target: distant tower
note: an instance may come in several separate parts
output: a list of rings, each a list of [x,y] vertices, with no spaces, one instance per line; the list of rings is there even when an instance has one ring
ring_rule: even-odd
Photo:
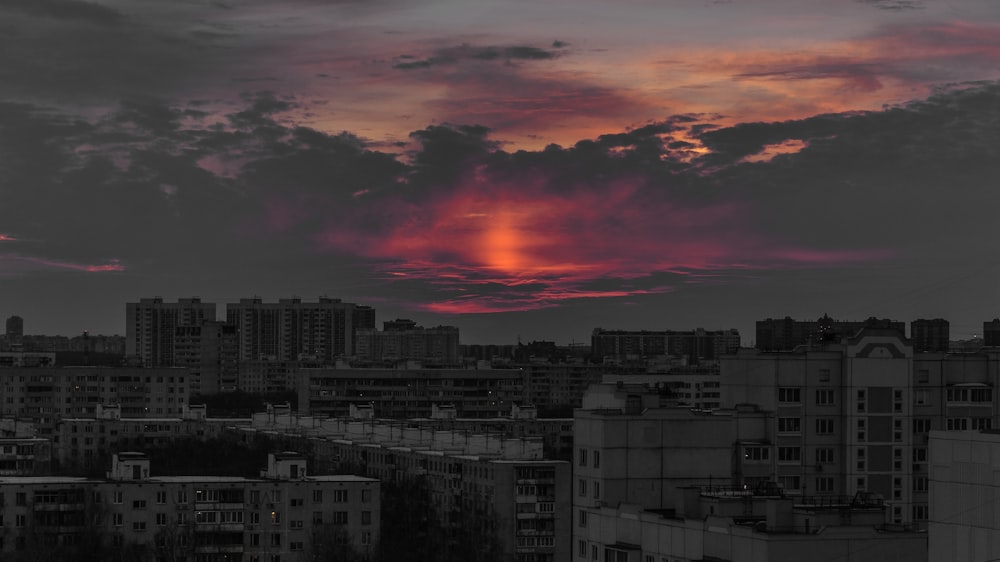
[[[19,316],[15,315],[10,317],[6,321],[6,340],[7,348],[13,351],[21,351],[23,348],[23,319]]]
[[[950,325],[948,320],[940,319],[920,319],[911,321],[910,330],[910,335],[915,351],[922,352],[948,352],[950,343]]]
[[[15,337],[19,338],[23,336],[23,319],[19,316],[15,315],[10,317],[6,321],[6,336],[9,338]]]

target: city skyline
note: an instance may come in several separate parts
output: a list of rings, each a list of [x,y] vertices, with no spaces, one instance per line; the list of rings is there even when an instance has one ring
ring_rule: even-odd
[[[397,1],[190,3],[61,0],[0,5],[5,35],[0,52],[0,316],[21,315],[29,334],[124,333],[124,303],[157,295],[169,300],[193,296],[222,304],[245,298],[332,297],[375,307],[380,321],[397,317],[460,327],[463,342],[588,341],[592,329],[737,329],[748,342],[756,320],[785,316],[808,321],[827,314],[842,320],[946,318],[954,339],[967,339],[1000,313],[997,293],[1000,243],[987,235],[998,196],[988,189],[999,171],[993,153],[1000,139],[1000,13],[987,1],[924,2],[919,0],[605,3]]]

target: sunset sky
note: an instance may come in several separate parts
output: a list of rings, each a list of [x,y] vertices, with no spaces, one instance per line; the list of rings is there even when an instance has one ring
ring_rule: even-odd
[[[953,339],[970,338],[1000,312],[1000,191],[1000,4],[993,0],[223,0],[10,0],[0,3],[0,318],[20,314],[28,334],[124,333],[124,303],[143,297],[200,297],[223,304],[244,297],[330,296],[377,307],[379,321],[408,316],[424,325],[456,324],[465,344],[539,340],[588,341],[592,328],[638,329],[738,328],[749,345],[755,320],[770,317],[861,319],[874,315],[902,320],[942,317],[951,321]]]

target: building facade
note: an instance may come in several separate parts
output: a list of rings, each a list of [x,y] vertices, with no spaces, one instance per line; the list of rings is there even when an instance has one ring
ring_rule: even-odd
[[[725,405],[752,404],[774,413],[773,432],[775,438],[766,464],[785,489],[805,495],[847,495],[874,493],[885,498],[890,522],[925,527],[928,516],[928,435],[931,430],[963,430],[995,427],[997,423],[996,392],[1000,353],[986,349],[976,353],[914,353],[913,345],[894,329],[866,328],[855,337],[820,347],[802,348],[793,352],[745,352],[722,360],[721,375]]]
[[[373,323],[374,310],[368,307],[362,307],[333,298],[320,297],[317,302],[304,302],[298,298],[281,299],[276,303],[266,303],[257,297],[240,299],[238,303],[227,303],[227,321],[239,331],[239,361],[252,361],[272,359],[287,361],[306,359],[319,360],[331,365],[336,359],[352,355],[354,348],[355,321]]]
[[[716,360],[723,355],[736,352],[741,343],[739,332],[735,329],[725,330],[709,330],[699,329],[683,331],[672,330],[656,331],[641,331],[607,330],[598,328],[593,331],[591,345],[591,354],[599,362],[647,358],[659,356],[667,356],[683,358],[691,365]]]
[[[119,405],[124,417],[181,416],[190,396],[190,378],[185,368],[58,367],[54,368],[32,368],[10,368],[2,370],[4,377],[0,384],[0,407],[4,416],[29,420],[37,426],[40,435],[44,436],[52,434],[57,422],[64,417],[95,416],[100,405]]]
[[[188,368],[191,385],[191,393],[201,395],[231,392],[239,388],[238,333],[235,326],[222,322],[212,320],[205,321],[198,325],[178,326],[175,330],[174,366]]]
[[[355,476],[309,476],[304,457],[293,453],[269,454],[268,465],[259,479],[219,476],[151,477],[149,461],[142,453],[116,453],[107,480],[63,477],[0,477],[0,489],[5,536],[0,544],[0,558],[27,551],[55,561],[75,547],[129,552],[141,559],[201,562],[303,562],[334,557],[339,547],[347,545],[363,555],[370,552],[379,537],[381,516],[379,481]]]
[[[216,303],[203,303],[200,298],[183,298],[174,303],[166,302],[160,297],[143,298],[137,303],[126,303],[126,356],[146,367],[169,367],[174,365],[175,355],[174,344],[177,328],[183,326],[200,326],[205,320],[212,321],[216,318]]]
[[[507,369],[457,369],[453,368],[427,369],[413,364],[396,369],[362,368],[338,368],[302,369],[296,380],[298,387],[298,406],[301,413],[317,416],[348,416],[351,406],[373,406],[378,417],[393,418],[430,417],[434,405],[453,405],[460,417],[497,417],[511,411],[511,405],[524,403],[523,373],[519,370]]]

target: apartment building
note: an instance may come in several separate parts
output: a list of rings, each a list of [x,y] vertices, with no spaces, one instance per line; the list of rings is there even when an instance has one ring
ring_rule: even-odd
[[[40,435],[51,435],[57,421],[65,417],[84,417],[96,415],[98,405],[119,405],[124,417],[180,416],[188,402],[190,394],[190,378],[185,368],[60,367],[53,368],[34,368],[9,368],[3,370],[4,377],[0,384],[0,404],[4,416],[26,419],[36,424]]]
[[[1000,503],[1000,485],[994,476],[1000,464],[1000,434],[993,430],[979,431],[931,431],[929,440],[930,458],[930,512],[928,526],[929,560],[961,560],[971,562],[987,562],[995,559],[1000,539],[1000,527],[997,523],[997,508]]]
[[[199,395],[208,395],[237,390],[239,381],[238,334],[236,327],[223,322],[211,320],[197,325],[178,326],[175,330],[174,340],[174,366],[188,368],[191,384],[191,393]]]
[[[138,302],[126,303],[126,357],[139,361],[145,367],[169,367],[174,365],[175,353],[174,345],[177,328],[183,326],[199,326],[205,321],[214,321],[216,317],[216,303],[204,303],[197,297],[180,299],[176,302],[166,302],[160,297],[143,298]]]
[[[352,355],[355,347],[355,328],[374,328],[374,310],[369,307],[363,307],[334,298],[321,297],[315,302],[304,302],[299,298],[280,299],[275,303],[265,303],[261,298],[242,298],[238,303],[227,303],[227,323],[236,327],[239,333],[239,361],[253,361],[265,359],[292,361],[303,359],[319,360],[331,365],[336,359]]]
[[[99,405],[93,417],[67,417],[59,420],[52,435],[51,457],[61,469],[73,468],[86,470],[106,465],[112,454],[129,451],[144,451],[167,447],[179,440],[188,439],[208,440],[223,435],[226,428],[235,425],[249,425],[250,419],[231,419],[207,418],[207,410],[204,405],[185,406],[180,417],[122,417],[120,405]]]
[[[692,330],[637,331],[619,330],[605,330],[597,327],[592,334],[591,354],[599,361],[606,360],[618,361],[622,360],[650,358],[658,356],[668,356],[682,358],[689,364],[694,365],[706,361],[713,361],[726,354],[733,353],[740,347],[741,341],[739,332],[735,329],[723,330],[707,330],[700,328]]]
[[[773,426],[774,439],[766,463],[775,479],[783,483],[786,491],[807,495],[852,495],[873,492],[886,500],[890,522],[924,527],[928,517],[928,433],[932,430],[989,429],[997,424],[996,388],[1000,350],[986,348],[974,353],[915,353],[912,343],[894,328],[866,327],[854,337],[818,346],[806,346],[790,352],[747,351],[722,359],[721,378],[726,406],[748,403],[774,413]]]
[[[349,545],[364,555],[379,539],[381,515],[378,480],[354,476],[309,476],[304,457],[294,453],[271,454],[259,479],[218,476],[152,477],[148,458],[140,453],[116,453],[106,479],[51,477],[0,477],[0,493],[4,536],[0,544],[0,558],[26,551],[55,559],[74,548],[125,550],[153,559],[207,562],[301,562],[330,557],[339,546]]]
[[[498,417],[511,410],[513,404],[524,403],[523,372],[511,369],[458,369],[454,368],[428,369],[416,364],[409,364],[393,369],[363,368],[337,368],[303,369],[297,378],[298,404],[300,413],[318,416],[348,416],[351,406],[373,406],[377,416],[388,418],[430,417],[433,405],[453,405],[460,417]]]
[[[358,359],[378,363],[405,360],[420,360],[428,364],[455,365],[459,363],[459,328],[451,326],[439,326],[431,328],[418,327],[414,321],[398,319],[390,322],[384,322],[384,330],[364,329],[357,330],[355,348]]]
[[[544,459],[541,438],[511,438],[498,434],[478,434],[463,430],[448,430],[417,426],[408,422],[373,419],[370,409],[354,409],[355,418],[319,418],[292,415],[279,407],[255,417],[254,427],[238,429],[248,441],[259,433],[299,437],[307,442],[320,466],[331,471],[349,469],[366,476],[403,484],[418,480],[426,484],[434,503],[434,511],[444,528],[472,530],[482,538],[482,547],[502,549],[502,559],[520,562],[556,562],[569,560],[571,529],[570,467],[568,462]]]

